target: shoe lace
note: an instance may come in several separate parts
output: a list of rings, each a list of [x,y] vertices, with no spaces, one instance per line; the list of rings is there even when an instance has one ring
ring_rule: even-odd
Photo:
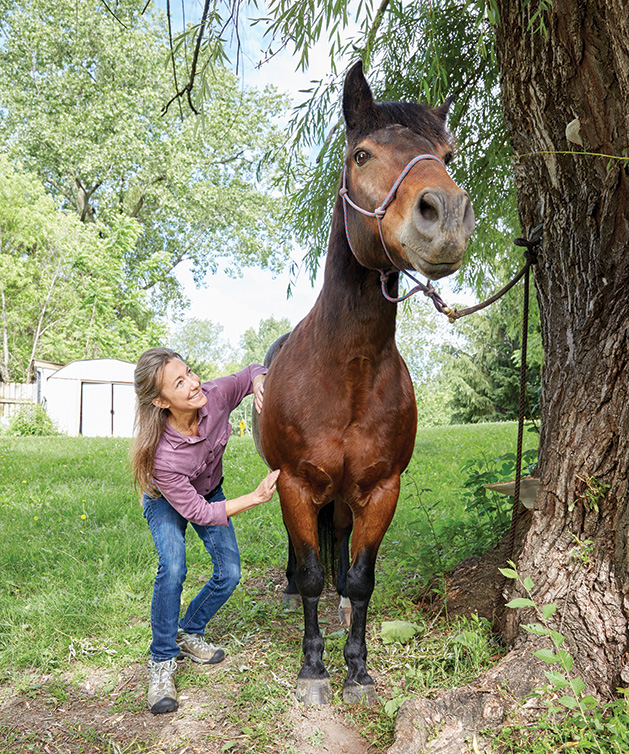
[[[208,649],[206,648],[214,649],[214,646],[208,642],[204,640],[203,636],[196,634],[190,634],[186,636],[186,641],[190,644],[199,649]]]
[[[169,681],[170,677],[174,672],[176,668],[176,660],[174,658],[163,662],[152,662],[150,668],[152,678],[156,684],[161,686]]]

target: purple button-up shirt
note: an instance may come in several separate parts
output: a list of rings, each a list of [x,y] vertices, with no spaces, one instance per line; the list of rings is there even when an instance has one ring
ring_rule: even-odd
[[[267,371],[263,366],[252,364],[243,370],[227,377],[222,377],[202,384],[202,389],[208,400],[205,406],[198,410],[198,436],[185,436],[178,432],[167,421],[155,454],[154,482],[164,498],[188,521],[201,525],[228,525],[224,501],[209,502],[203,497],[219,484],[222,476],[222,458],[231,430],[229,415],[240,403],[245,396],[253,392],[252,382],[254,377]]]

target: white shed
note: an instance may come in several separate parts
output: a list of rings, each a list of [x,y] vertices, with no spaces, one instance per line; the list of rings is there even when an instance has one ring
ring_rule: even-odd
[[[74,360],[42,380],[40,400],[59,429],[69,435],[131,437],[133,433],[135,398],[133,379],[135,364],[117,359]]]

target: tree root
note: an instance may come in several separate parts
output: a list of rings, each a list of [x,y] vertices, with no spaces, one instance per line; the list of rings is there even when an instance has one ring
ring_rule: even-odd
[[[464,754],[474,751],[474,740],[481,751],[488,731],[496,732],[502,728],[511,711],[536,687],[544,682],[543,664],[531,655],[530,648],[520,648],[511,652],[497,665],[470,684],[447,692],[433,699],[420,698],[407,701],[401,706],[395,725],[395,741],[388,754],[418,754],[423,751],[432,754]]]

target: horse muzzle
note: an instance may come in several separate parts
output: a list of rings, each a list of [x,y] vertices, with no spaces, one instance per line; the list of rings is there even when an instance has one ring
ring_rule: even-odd
[[[460,267],[475,225],[474,213],[470,199],[465,191],[456,187],[456,190],[437,188],[427,188],[421,191],[414,204],[410,216],[402,226],[398,238],[403,255],[410,266],[430,279],[436,280],[454,272]]]

